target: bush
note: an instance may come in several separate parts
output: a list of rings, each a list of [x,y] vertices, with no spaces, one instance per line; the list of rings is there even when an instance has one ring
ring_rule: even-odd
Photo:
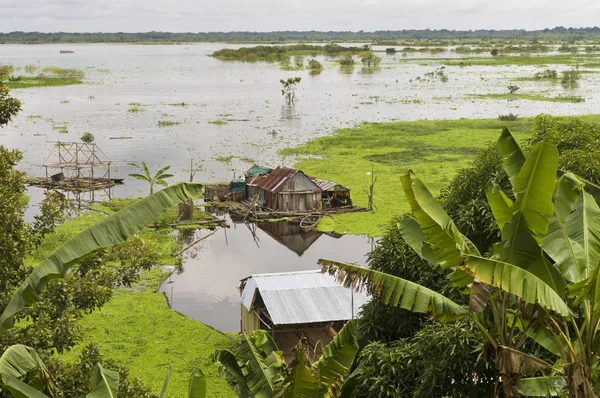
[[[85,132],[80,138],[81,141],[85,143],[91,143],[94,141],[95,137],[91,133],[87,132]]]
[[[390,48],[386,48],[386,54],[392,54],[392,55],[396,53],[396,49],[392,47]]]
[[[311,59],[308,63],[308,68],[311,70],[322,70],[323,68],[322,64],[321,64],[315,59]]]
[[[510,114],[503,115],[499,115],[498,118],[499,120],[504,121],[516,121],[521,119],[518,114],[508,113]]]
[[[352,54],[350,53],[346,53],[344,54],[343,54],[339,62],[341,66],[351,66],[355,64],[355,61]]]

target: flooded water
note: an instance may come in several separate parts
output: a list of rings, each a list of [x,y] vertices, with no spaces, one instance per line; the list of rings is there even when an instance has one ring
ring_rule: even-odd
[[[247,168],[250,160],[270,166],[291,165],[295,159],[281,157],[277,152],[282,148],[294,146],[320,135],[329,134],[335,129],[369,121],[495,117],[512,112],[525,116],[542,113],[563,114],[594,113],[600,104],[599,73],[584,74],[578,89],[566,91],[558,85],[520,81],[521,92],[544,91],[557,95],[580,95],[586,98],[584,104],[471,99],[470,94],[505,93],[511,78],[531,76],[543,67],[517,66],[445,67],[448,83],[424,76],[440,66],[428,61],[410,62],[411,58],[430,55],[411,54],[407,57],[378,53],[383,59],[380,69],[374,73],[364,73],[359,65],[349,71],[342,71],[334,60],[323,56],[316,57],[325,66],[322,73],[311,76],[308,70],[283,71],[278,63],[248,63],[219,61],[207,55],[220,48],[238,46],[214,43],[180,45],[128,45],[106,44],[42,45],[0,45],[0,63],[22,67],[29,65],[75,68],[85,71],[85,85],[21,89],[12,91],[23,103],[23,109],[13,123],[0,131],[0,144],[24,150],[26,156],[20,167],[32,175],[43,175],[42,165],[55,140],[77,140],[85,132],[92,133],[101,149],[113,163],[113,176],[126,179],[126,184],[115,189],[115,196],[136,196],[148,192],[145,182],[129,178],[132,168],[127,163],[145,161],[152,170],[169,165],[176,176],[173,180],[187,180],[190,159],[204,167],[196,176],[196,181],[224,181]],[[284,104],[279,79],[301,75],[302,80],[297,89],[298,100],[292,108]],[[158,121],[170,121],[180,124],[158,127]],[[452,52],[445,52],[436,57],[458,56]],[[75,54],[58,54],[67,47]],[[560,71],[568,67],[559,65],[554,68]],[[142,111],[129,112],[135,106]]]
[[[372,240],[364,236],[349,235],[337,236],[314,231],[303,233],[299,226],[285,223],[237,224],[230,221],[230,229],[221,229],[186,252],[184,260],[184,272],[178,275],[174,274],[161,288],[169,300],[174,310],[223,331],[240,331],[240,292],[238,288],[241,280],[253,274],[308,270],[318,269],[317,260],[322,257],[366,266],[366,255],[371,249]],[[185,231],[184,243],[188,244],[212,232],[205,230],[198,231]]]
[[[0,144],[24,151],[24,159],[19,167],[32,176],[44,176],[43,164],[56,141],[77,141],[85,131],[92,133],[98,146],[112,162],[111,177],[125,179],[125,184],[114,188],[111,197],[130,197],[148,193],[148,183],[127,177],[134,169],[129,164],[145,161],[153,172],[169,164],[175,177],[170,181],[188,180],[190,160],[202,166],[194,181],[211,182],[225,181],[247,169],[252,161],[271,167],[292,165],[295,159],[279,156],[280,150],[358,123],[397,120],[480,118],[512,113],[527,117],[541,113],[560,114],[597,113],[600,105],[600,73],[583,73],[579,88],[568,90],[550,83],[520,81],[521,92],[585,97],[585,103],[561,103],[526,101],[474,100],[470,94],[504,94],[514,78],[531,76],[546,67],[526,66],[498,66],[444,67],[448,82],[425,76],[441,66],[432,61],[410,61],[419,53],[406,56],[378,53],[384,59],[375,73],[364,73],[360,65],[343,71],[334,60],[323,56],[316,57],[325,67],[319,75],[310,75],[308,70],[284,71],[278,63],[223,62],[207,56],[219,48],[240,46],[204,43],[180,45],[127,45],[105,44],[45,45],[0,45],[0,63],[23,67],[29,65],[82,69],[85,73],[84,85],[13,90],[13,94],[23,102],[23,109],[11,124],[0,130]],[[186,253],[184,274],[173,276],[163,289],[177,311],[225,331],[239,331],[239,280],[255,273],[316,269],[316,259],[323,257],[363,264],[371,243],[366,237],[293,234],[268,225],[257,229],[254,240],[252,231],[242,224],[218,232]],[[292,107],[284,103],[279,80],[295,76],[303,77],[297,89],[297,103]],[[30,188],[31,205],[39,203],[43,190]],[[95,200],[108,199],[107,192],[96,192]],[[456,57],[454,52],[445,52],[435,57]],[[552,67],[560,72],[570,67],[559,65]],[[63,49],[73,50],[74,54],[58,54]],[[159,128],[159,121],[175,123]],[[36,210],[32,207],[26,216],[30,219]],[[198,237],[188,236],[188,243]]]

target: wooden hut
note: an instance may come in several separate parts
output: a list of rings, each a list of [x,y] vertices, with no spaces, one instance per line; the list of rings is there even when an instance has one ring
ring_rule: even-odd
[[[259,329],[269,330],[280,350],[291,354],[293,346],[297,344],[300,338],[305,338],[310,347],[321,347],[329,343],[346,321],[358,315],[361,307],[369,301],[369,297],[364,293],[356,292],[339,284],[332,275],[324,274],[319,270],[302,271],[253,275],[242,281],[241,306],[241,330],[246,333]]]
[[[347,206],[352,206],[352,202],[349,188],[331,181],[319,179],[311,176],[310,179],[318,186],[322,189],[322,201],[324,209]]]
[[[247,177],[247,196],[249,201],[255,201],[260,205],[272,210],[281,211],[297,211],[301,212],[305,211],[320,210],[322,207],[322,189],[304,173],[300,170],[283,167],[278,167],[267,174],[263,174]]]

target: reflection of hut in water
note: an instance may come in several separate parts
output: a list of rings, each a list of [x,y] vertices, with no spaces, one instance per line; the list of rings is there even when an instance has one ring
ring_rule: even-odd
[[[272,238],[288,248],[300,256],[323,234],[320,232],[314,231],[304,232],[298,224],[285,222],[263,222],[256,225]]]
[[[355,292],[338,284],[334,276],[323,274],[319,270],[253,275],[241,281],[241,331],[248,333],[258,329],[269,330],[280,350],[291,355],[293,348],[301,338],[305,338],[311,350],[317,349],[329,343],[345,322],[357,316],[361,307],[369,301],[367,294]]]
[[[247,194],[248,200],[255,201],[260,205],[272,210],[283,211],[308,211],[321,209],[322,205],[322,189],[315,184],[306,174],[299,170],[283,167],[278,167],[269,173],[247,178]]]

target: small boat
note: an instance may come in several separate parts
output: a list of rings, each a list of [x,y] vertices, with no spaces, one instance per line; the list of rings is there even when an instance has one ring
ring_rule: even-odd
[[[60,53],[63,54],[71,54],[75,52],[71,50],[70,50],[60,50]]]
[[[321,214],[317,213],[313,213],[315,214],[309,214],[307,215],[301,220],[300,225],[301,229],[305,232],[308,232],[314,229],[320,220],[321,218]]]

